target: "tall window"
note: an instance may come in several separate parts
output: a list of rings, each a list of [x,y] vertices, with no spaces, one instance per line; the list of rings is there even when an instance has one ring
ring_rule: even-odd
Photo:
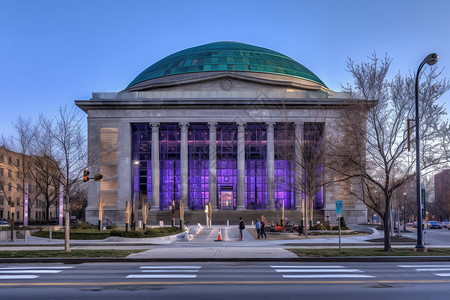
[[[304,149],[303,158],[305,161],[304,175],[305,187],[315,191],[316,195],[313,202],[314,209],[319,209],[323,208],[323,189],[322,185],[324,173],[322,172],[324,171],[322,162],[324,154],[324,150],[322,145],[324,129],[324,123],[304,123]]]
[[[132,124],[133,144],[132,142],[133,178],[133,199],[142,207],[143,202],[151,198],[151,127],[147,124]]]
[[[160,209],[167,210],[174,200],[177,205],[180,200],[180,129],[178,124],[161,124],[160,127],[160,172]]]
[[[236,208],[237,177],[237,128],[236,124],[218,124],[216,128],[217,148],[217,171],[218,201],[218,207],[225,210]],[[232,197],[228,197],[229,193],[231,193]],[[222,197],[226,197],[228,199],[222,199]]]
[[[263,209],[266,207],[267,199],[267,178],[266,174],[267,170],[267,132],[265,124],[248,124],[245,131],[245,200],[247,209]]]
[[[209,188],[208,184],[209,174],[209,129],[207,124],[189,124],[188,140],[189,184],[189,205],[190,209],[204,209],[209,200]]]
[[[295,207],[294,191],[295,175],[294,158],[293,153],[295,153],[295,129],[293,125],[289,123],[285,123],[281,124],[276,124],[274,129],[275,167],[275,206],[280,208],[284,200],[285,209],[294,209]]]

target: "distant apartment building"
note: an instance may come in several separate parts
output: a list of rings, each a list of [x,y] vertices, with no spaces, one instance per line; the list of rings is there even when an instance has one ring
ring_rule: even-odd
[[[14,222],[21,223],[26,219],[31,223],[41,223],[48,219],[56,218],[56,192],[55,185],[50,181],[45,182],[45,178],[39,175],[35,164],[37,160],[30,156],[17,153],[2,146],[0,149],[0,218],[11,220],[14,215]],[[40,163],[47,161],[39,157]],[[51,203],[47,207],[47,203]],[[28,205],[28,209],[24,208]]]
[[[435,184],[435,199],[436,199],[444,203],[450,203],[450,169],[447,169],[439,173],[434,176]]]

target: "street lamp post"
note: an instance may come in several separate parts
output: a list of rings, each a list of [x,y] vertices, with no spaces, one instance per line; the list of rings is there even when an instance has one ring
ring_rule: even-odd
[[[406,195],[407,195],[405,191],[403,194],[403,201],[404,199],[403,204],[403,232],[406,232],[406,217],[405,213],[406,205]]]
[[[426,252],[423,240],[422,215],[421,199],[420,182],[420,152],[419,119],[419,110],[418,91],[418,87],[419,75],[421,70],[426,63],[431,66],[437,63],[439,56],[435,53],[431,53],[422,61],[420,65],[416,74],[415,85],[415,114],[416,148],[416,185],[417,207],[417,244],[414,249],[415,252]]]
[[[136,177],[138,177],[139,168],[139,163],[141,163],[137,160],[136,159],[133,163],[134,166],[133,171],[133,194],[131,212],[131,228],[134,232],[136,230],[135,215],[135,211],[134,213],[135,208],[136,198]],[[139,182],[139,178],[137,180],[137,182]]]

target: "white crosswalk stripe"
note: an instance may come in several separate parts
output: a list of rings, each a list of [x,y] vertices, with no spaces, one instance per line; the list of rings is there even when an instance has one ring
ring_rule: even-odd
[[[45,266],[30,266],[28,267],[6,267],[0,268],[0,280],[21,279],[34,279],[40,276],[35,274],[56,274],[61,272],[66,269],[70,269],[74,267],[66,266],[57,267]],[[2,275],[7,274],[9,275]]]
[[[301,278],[305,279],[309,278],[313,279],[314,278],[373,278],[374,276],[362,274],[364,271],[357,269],[348,269],[342,266],[302,266],[296,265],[294,266],[291,265],[287,266],[271,266],[275,271],[282,274],[283,278]],[[291,274],[293,273],[300,273],[298,274]],[[288,273],[290,274],[283,274]]]
[[[422,272],[435,272],[450,271],[450,265],[432,265],[428,264],[426,265],[398,265],[398,267],[407,268],[413,268],[417,271]],[[450,277],[450,273],[432,273],[435,275],[443,277]]]
[[[185,266],[181,265],[179,266],[141,266],[140,269],[142,273],[140,274],[130,274],[125,278],[144,279],[193,279],[197,277],[197,274],[184,274],[187,273],[198,273],[202,266]],[[153,274],[147,274],[151,272]]]

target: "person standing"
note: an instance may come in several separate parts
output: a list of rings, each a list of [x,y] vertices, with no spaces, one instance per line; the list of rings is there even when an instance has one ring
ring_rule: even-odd
[[[243,231],[245,228],[245,224],[242,218],[243,217],[239,217],[239,221],[240,219],[238,227],[239,228],[240,236],[239,241],[242,241],[243,239]]]
[[[261,230],[261,224],[262,224],[259,219],[257,219],[255,225],[255,226],[257,233],[257,239],[260,239],[260,236],[262,239]]]
[[[267,238],[267,236],[265,232],[265,226],[267,225],[267,221],[265,217],[263,215],[261,218],[261,240],[263,237],[263,235],[266,240]]]

